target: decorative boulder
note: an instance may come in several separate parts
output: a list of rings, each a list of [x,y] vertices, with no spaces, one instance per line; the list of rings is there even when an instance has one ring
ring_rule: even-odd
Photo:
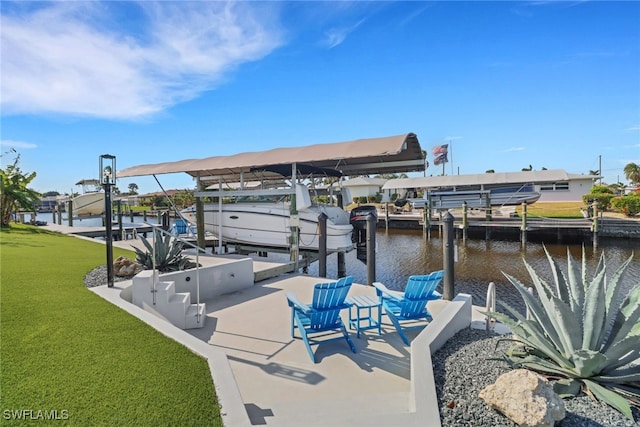
[[[123,256],[119,256],[114,262],[114,275],[121,277],[130,277],[142,271],[142,267],[138,264]]]
[[[494,384],[488,386],[480,392],[479,397],[485,401],[488,405],[497,410],[522,427],[552,427],[556,421],[563,419],[566,416],[564,402],[555,392],[549,382],[533,372],[525,369],[516,369],[500,376]]]

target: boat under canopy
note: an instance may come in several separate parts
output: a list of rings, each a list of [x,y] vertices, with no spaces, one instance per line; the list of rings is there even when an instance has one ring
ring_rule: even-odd
[[[218,204],[204,204],[204,222],[197,227],[223,237],[219,241],[225,240],[272,247],[289,248],[293,259],[297,258],[294,254],[299,249],[318,250],[319,239],[318,216],[323,213],[327,215],[327,251],[346,251],[353,248],[348,214],[341,207],[312,204],[307,187],[301,181],[314,182],[318,178],[421,171],[425,169],[424,155],[416,136],[413,132],[400,135],[386,137],[361,139],[344,142],[280,148],[257,152],[247,152],[234,155],[192,159],[131,167],[118,172],[118,178],[176,173],[187,173],[198,180],[198,187],[205,183],[207,190],[194,193],[197,198],[217,198]],[[197,216],[195,206],[182,211],[185,219],[194,221]],[[247,198],[256,196],[281,198],[277,200],[259,202]],[[282,183],[284,177],[290,180],[289,188],[273,188],[274,183]],[[222,203],[231,197],[236,203]],[[342,197],[349,202],[351,197]],[[296,205],[290,204],[295,199]]]
[[[227,203],[204,205],[204,230],[216,234],[220,232],[224,241],[262,247],[286,248],[291,245],[291,228],[295,223],[298,227],[298,248],[305,250],[318,251],[320,242],[319,216],[324,213],[327,217],[326,224],[326,246],[328,251],[349,251],[353,249],[352,236],[352,227],[349,221],[349,214],[339,207],[312,203],[307,187],[302,184],[296,184],[296,215],[291,215],[291,203],[288,197],[278,196],[267,197],[263,196],[259,198],[246,196]],[[191,223],[196,223],[196,208],[193,206],[181,211],[183,218]]]

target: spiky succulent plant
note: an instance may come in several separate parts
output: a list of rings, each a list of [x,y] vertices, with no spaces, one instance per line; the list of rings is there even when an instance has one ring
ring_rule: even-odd
[[[623,278],[633,256],[623,263],[607,281],[605,258],[602,254],[593,277],[588,277],[585,252],[583,248],[581,267],[569,254],[566,275],[545,248],[554,282],[552,287],[524,260],[535,289],[534,295],[517,279],[503,272],[523,298],[530,314],[528,319],[506,303],[499,302],[514,318],[500,312],[489,314],[510,327],[519,342],[505,353],[504,358],[515,367],[527,368],[552,377],[561,378],[555,385],[556,391],[563,396],[575,395],[582,389],[593,398],[600,400],[615,408],[633,420],[631,406],[640,407],[640,277],[630,277],[631,283],[623,284]]]
[[[188,269],[197,266],[183,255],[183,247],[181,243],[168,234],[162,235],[160,231],[154,229],[154,242],[153,246],[146,238],[142,237],[142,241],[148,251],[145,252],[138,248],[134,247],[136,254],[136,262],[148,269],[153,269],[153,255],[155,246],[155,268],[161,272],[174,271]]]

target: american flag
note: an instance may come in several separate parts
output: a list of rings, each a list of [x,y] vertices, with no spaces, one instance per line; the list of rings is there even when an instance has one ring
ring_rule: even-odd
[[[448,152],[448,144],[443,144],[445,145],[440,145],[433,148],[432,152],[435,157],[437,157],[440,155],[445,154],[445,156]]]
[[[447,155],[446,151],[445,153],[439,154],[434,160],[434,164],[437,165],[439,165],[448,162]]]

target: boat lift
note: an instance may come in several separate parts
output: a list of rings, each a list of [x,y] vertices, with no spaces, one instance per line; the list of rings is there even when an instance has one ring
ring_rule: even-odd
[[[413,132],[394,136],[362,139],[344,142],[312,145],[304,147],[287,147],[258,152],[250,152],[233,155],[175,161],[149,165],[133,166],[120,171],[118,178],[148,175],[156,176],[162,174],[184,172],[195,178],[197,183],[196,200],[196,218],[198,241],[198,246],[204,246],[204,205],[204,198],[217,196],[220,210],[223,197],[235,197],[255,195],[286,195],[291,198],[290,243],[288,249],[291,260],[297,262],[300,255],[298,236],[299,221],[295,201],[295,186],[301,166],[322,169],[331,169],[346,176],[425,171],[424,155],[416,135]],[[243,183],[251,181],[269,182],[277,179],[282,180],[282,171],[286,171],[290,167],[292,188],[246,190]],[[240,182],[240,190],[223,191],[223,183]],[[207,182],[218,182],[218,190],[202,190],[202,183]],[[344,252],[338,252],[339,262],[344,259]],[[222,239],[217,250],[222,251]],[[273,248],[263,248],[273,252]]]

